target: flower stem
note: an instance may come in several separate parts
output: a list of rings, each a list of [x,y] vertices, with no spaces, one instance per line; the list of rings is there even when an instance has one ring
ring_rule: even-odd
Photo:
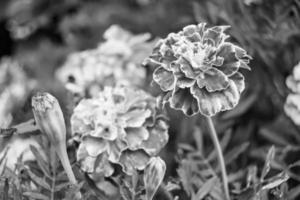
[[[206,117],[206,118],[208,125],[211,138],[214,144],[214,146],[217,152],[218,159],[221,169],[222,178],[223,184],[226,200],[230,200],[229,190],[228,185],[228,179],[227,175],[226,168],[222,151],[218,137],[212,120],[211,117]]]
[[[51,145],[50,149],[50,153],[51,163],[53,175],[52,181],[51,192],[51,200],[56,200],[54,199],[55,195],[55,191],[56,177],[56,155],[53,145]]]
[[[74,185],[77,185],[77,181],[73,172],[72,168],[70,164],[69,158],[66,150],[66,147],[62,147],[65,145],[59,145],[55,148],[57,148],[56,151],[64,169],[68,177],[70,182]]]

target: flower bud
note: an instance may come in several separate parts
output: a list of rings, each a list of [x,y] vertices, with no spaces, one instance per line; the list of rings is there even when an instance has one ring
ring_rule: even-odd
[[[42,133],[46,134],[61,161],[69,179],[72,184],[77,184],[77,182],[71,167],[70,163],[66,149],[66,128],[62,111],[58,102],[55,97],[48,93],[37,93],[32,99],[32,104],[34,116],[36,122]]]
[[[36,121],[37,125],[44,134],[46,134],[52,144],[52,145],[56,146],[61,143],[65,143],[66,141],[66,128],[62,111],[58,102],[56,98],[50,94],[48,93],[37,93],[32,99],[32,105],[33,109],[34,117]]]
[[[161,158],[157,157],[152,157],[149,162],[144,171],[144,183],[146,191],[146,199],[148,200],[152,200],[155,194],[163,180],[166,170],[166,165],[164,161]]]

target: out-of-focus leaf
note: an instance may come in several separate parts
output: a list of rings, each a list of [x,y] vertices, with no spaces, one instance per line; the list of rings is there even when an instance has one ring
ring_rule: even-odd
[[[238,105],[237,105],[235,109],[226,112],[220,117],[224,120],[232,119],[232,118],[236,119],[247,112],[256,101],[258,96],[258,94],[256,93],[252,93],[242,99],[241,100]]]
[[[264,167],[263,168],[261,175],[260,180],[263,181],[265,177],[268,173],[269,172],[271,167],[271,163],[273,162],[275,155],[275,148],[273,145],[269,150],[267,154],[267,155]]]
[[[295,199],[297,199],[295,198],[300,196],[300,185],[297,186],[288,191],[288,199],[291,200]]]
[[[38,192],[27,192],[23,193],[23,195],[36,200],[49,200],[50,198],[43,194]]]
[[[264,190],[266,190],[274,188],[280,185],[288,180],[289,178],[288,174],[285,172],[281,172],[281,173],[271,178],[264,182],[261,189]]]
[[[228,152],[225,156],[226,164],[230,164],[233,161],[238,158],[238,156],[244,152],[249,146],[251,144],[248,142],[246,142],[234,148]]]
[[[30,144],[30,148],[32,152],[37,160],[37,162],[40,168],[48,178],[51,178],[50,171],[46,161],[44,160],[42,155],[39,152],[35,146],[31,145]]]
[[[47,183],[45,179],[39,177],[29,170],[27,171],[29,176],[30,176],[31,180],[32,180],[38,185],[48,190],[49,191],[51,191],[51,186]]]
[[[203,185],[197,192],[195,196],[196,197],[195,200],[198,199],[202,199],[207,195],[208,195],[213,188],[217,180],[217,178],[216,177],[212,177],[212,178],[206,181]]]
[[[261,135],[271,142],[275,144],[280,145],[286,146],[290,144],[287,140],[286,136],[280,133],[281,132],[271,131],[270,129],[266,128],[262,128],[259,132]]]
[[[66,188],[71,185],[70,184],[69,182],[65,182],[55,185],[55,190],[54,188],[55,192],[58,192],[65,188]]]
[[[223,152],[224,152],[230,141],[232,134],[232,130],[227,130],[229,131],[226,131],[223,137],[220,142],[221,147]],[[207,160],[210,161],[211,161],[217,158],[217,153],[215,149],[214,151],[213,151],[207,156]]]
[[[177,168],[177,172],[180,178],[180,180],[185,191],[188,195],[191,195],[192,187],[191,179],[192,181],[192,173],[191,175],[192,170],[190,169],[189,162],[187,161],[182,160],[181,164],[183,165],[178,169]]]
[[[2,199],[5,200],[9,200],[9,197],[8,199],[9,196],[8,197],[9,194],[9,184],[8,179],[5,179],[5,181],[3,191]]]

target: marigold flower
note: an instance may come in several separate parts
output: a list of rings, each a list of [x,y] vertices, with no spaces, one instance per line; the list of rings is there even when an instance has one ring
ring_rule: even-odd
[[[292,120],[296,125],[300,125],[300,63],[294,67],[292,75],[288,76],[286,80],[286,84],[288,87],[293,93],[289,94],[287,97],[284,107],[285,112]]]
[[[224,32],[229,26],[218,26],[207,28],[205,22],[198,25],[189,25],[179,32],[169,34],[166,38],[159,41],[152,54],[145,62],[145,64],[150,63],[156,65],[157,67],[153,75],[153,79],[160,87],[163,92],[161,100],[163,104],[169,102],[171,107],[178,110],[182,110],[185,114],[191,116],[200,113],[206,116],[212,116],[221,111],[230,110],[236,106],[240,98],[241,93],[245,88],[243,75],[237,71],[241,68],[250,69],[248,65],[250,57],[245,50],[225,40],[229,37]]]
[[[114,164],[120,165],[125,173],[129,175],[133,174],[133,170],[143,170],[151,157],[156,155],[168,141],[168,136],[167,132],[168,126],[163,115],[160,114],[157,108],[155,99],[144,91],[121,87],[111,88],[113,87],[105,87],[103,91],[98,94],[98,96],[91,99],[85,99],[81,100],[75,109],[71,119],[71,123],[73,138],[80,142],[79,148],[77,154],[77,160],[80,162],[82,170],[91,173],[101,174],[107,177],[113,174],[114,170]]]
[[[83,98],[87,93],[90,97],[98,93],[105,85],[114,86],[116,85],[139,86],[143,85],[146,75],[145,69],[139,65],[143,58],[150,55],[153,44],[146,41],[150,38],[149,34],[134,35],[116,25],[112,25],[104,34],[105,42],[99,44],[97,48],[74,53],[70,54],[62,68],[57,71],[57,76],[60,81],[65,84],[66,88],[73,93],[78,94]]]

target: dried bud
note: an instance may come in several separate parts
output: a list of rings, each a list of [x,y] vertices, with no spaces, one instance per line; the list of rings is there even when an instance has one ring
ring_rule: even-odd
[[[34,116],[36,121],[37,125],[44,134],[46,134],[51,143],[55,149],[58,155],[67,174],[69,179],[72,184],[77,184],[77,182],[71,167],[69,159],[67,154],[66,147],[66,128],[62,111],[60,105],[55,97],[48,93],[37,93],[32,99],[32,104]]]
[[[166,165],[164,161],[161,158],[157,157],[152,157],[149,162],[144,171],[144,183],[146,191],[146,199],[148,200],[152,200],[156,192],[163,180],[165,173],[166,169]]]
[[[33,109],[34,117],[36,121],[37,125],[44,134],[46,134],[52,144],[52,145],[56,146],[60,143],[65,143],[66,139],[66,129],[63,114],[59,104],[56,98],[50,94],[48,93],[37,93],[32,99],[32,105]]]

